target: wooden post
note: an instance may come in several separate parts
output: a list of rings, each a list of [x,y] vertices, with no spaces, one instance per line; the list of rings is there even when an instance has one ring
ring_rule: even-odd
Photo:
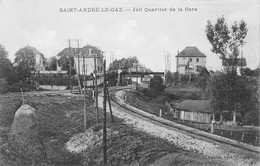
[[[111,105],[109,93],[107,88],[107,97],[109,105],[110,112],[111,118],[112,123],[114,121],[113,118],[112,110]]]
[[[106,129],[106,95],[107,97],[106,92],[107,92],[106,87],[106,80],[105,82],[106,74],[106,60],[104,60],[104,74],[103,89],[103,94],[104,92],[103,99],[103,158],[104,166],[108,165],[107,164],[107,152],[106,137],[107,132]]]
[[[78,52],[77,50],[78,54],[78,79],[79,91],[81,95],[82,93],[82,92],[80,80],[80,66],[79,53],[80,55],[79,50],[79,40],[77,40]]]
[[[159,113],[159,117],[163,116],[162,115],[162,110],[160,108]]]
[[[258,138],[256,135],[255,144],[257,144]]]
[[[86,79],[85,76],[86,72],[85,71],[85,59],[83,55],[83,73],[84,71],[83,75],[84,73],[83,80],[84,94],[84,131],[86,131],[86,92],[85,79]]]
[[[241,141],[243,141],[244,137],[244,131],[242,134]]]
[[[98,98],[97,83],[97,74],[96,59],[97,59],[95,54],[94,61],[95,75],[95,94],[96,108],[97,122],[97,126],[99,126],[99,121],[98,106]]]
[[[214,133],[214,121],[211,121],[211,133]]]

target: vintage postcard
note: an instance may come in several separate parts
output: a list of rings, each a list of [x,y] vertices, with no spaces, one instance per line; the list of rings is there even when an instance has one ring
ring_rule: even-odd
[[[260,165],[259,131],[260,127],[259,97],[260,93],[259,87],[260,23],[260,0],[175,0],[62,0],[0,0],[0,165],[79,165],[151,165],[155,166],[214,165],[232,165],[255,166]]]

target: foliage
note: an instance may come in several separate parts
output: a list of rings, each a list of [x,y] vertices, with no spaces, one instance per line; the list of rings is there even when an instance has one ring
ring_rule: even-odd
[[[108,86],[116,86],[116,85],[118,81],[117,78],[118,80],[118,73],[116,72],[108,72],[106,76],[107,76],[106,80],[108,81]]]
[[[166,84],[170,84],[173,83],[174,80],[173,73],[172,73],[169,71],[167,71],[165,75],[166,83]]]
[[[16,62],[17,66],[15,66],[15,71],[17,75],[18,80],[23,82],[28,83],[33,79],[35,71],[35,61],[36,49],[32,47],[28,46],[23,48],[22,48],[18,50],[15,54],[15,64]]]
[[[15,84],[9,86],[9,92],[21,92],[21,88],[23,92],[28,92],[33,90],[33,86],[32,85],[24,84],[15,83]]]
[[[248,68],[244,68],[243,67],[242,72],[245,76],[248,76],[259,77],[259,67],[254,70],[251,70],[251,69],[247,67]]]
[[[165,88],[163,84],[163,79],[159,76],[154,76],[154,77],[150,79],[150,89],[153,90],[157,91],[161,91]]]
[[[124,58],[117,60],[117,59],[110,64],[109,67],[108,71],[121,69],[123,70],[127,70],[131,67],[133,67],[133,63],[139,63],[138,59],[136,58],[138,57],[131,57],[129,58]]]
[[[174,84],[177,85],[179,84],[180,74],[178,72],[174,72],[173,75]]]
[[[11,78],[13,74],[13,67],[11,61],[9,60],[7,56],[8,56],[8,52],[6,51],[4,46],[0,44],[0,78],[5,78],[7,80],[8,84],[10,83],[11,85],[12,81]]]
[[[74,58],[72,57],[65,56],[61,56],[59,60],[58,61],[58,66],[62,67],[61,68],[61,70],[66,71],[67,71],[67,74],[70,75],[70,64],[71,66],[71,76],[77,75],[76,74],[76,69],[74,67]]]
[[[47,62],[46,66],[46,70],[57,70],[57,61],[58,61],[56,57],[54,56],[55,57],[51,57]]]
[[[200,66],[199,68],[198,66],[198,71],[199,73],[197,77],[196,86],[197,87],[201,89],[202,91],[202,96],[203,94],[202,98],[205,99],[206,99],[206,90],[208,86],[210,77],[210,72],[206,69],[208,68]]]
[[[135,67],[134,64],[138,66],[139,68],[143,68],[141,70],[145,72],[149,72],[152,71],[144,66],[145,65],[140,64],[138,58],[134,56],[135,57],[124,58],[117,60],[113,61],[109,66],[108,72],[109,71],[114,71],[120,69],[123,71],[127,71],[131,68]]]
[[[223,63],[227,64],[226,65],[231,67],[231,70],[235,70],[235,66],[241,47],[245,44],[244,40],[247,34],[248,29],[246,23],[242,20],[238,23],[235,21],[231,28],[232,29],[229,29],[225,20],[224,16],[218,18],[216,23],[213,26],[209,20],[208,21],[206,27],[206,34],[207,38],[211,44],[212,46],[212,52],[218,54]],[[232,61],[228,60],[232,58]]]
[[[213,76],[211,80],[210,86],[212,97],[212,103],[214,110],[218,112],[218,111],[227,110],[231,113],[235,110],[239,111],[241,114],[244,121],[245,121],[245,117],[253,112],[254,112],[254,114],[258,107],[259,109],[258,103],[258,99],[257,94],[255,89],[256,89],[249,81],[246,77],[242,76],[238,76],[235,72],[231,72],[227,73],[222,73],[218,75]]]
[[[55,85],[64,86],[68,86],[70,85],[70,81],[69,77],[62,77],[55,75],[53,76],[42,76],[38,78],[36,78],[36,82],[37,81],[42,85]],[[76,79],[72,79],[72,84],[73,86],[77,86],[78,85],[78,81]]]

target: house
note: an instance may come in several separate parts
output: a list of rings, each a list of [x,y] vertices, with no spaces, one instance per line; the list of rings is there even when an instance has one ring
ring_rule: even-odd
[[[150,80],[152,77],[148,75],[144,75],[144,76],[141,80],[141,86],[144,88],[149,89],[150,85]]]
[[[213,114],[213,110],[211,106],[211,101],[207,100],[183,100],[182,102],[175,106],[172,106],[173,110],[174,117],[175,117],[181,120],[197,122],[202,123],[211,123],[211,121]]]
[[[89,75],[93,73],[94,73],[95,66],[94,59],[96,59],[96,63],[97,75],[102,75],[103,73],[103,57],[104,57],[101,50],[95,46],[87,45],[81,48],[65,48],[57,55],[58,57],[67,56],[73,57],[74,61],[74,66],[76,70],[77,74],[83,75],[84,73],[84,68],[85,70],[85,75]]]
[[[176,71],[180,74],[188,74],[192,73],[197,74],[198,72],[197,73],[198,66],[202,66],[205,67],[206,65],[206,55],[203,54],[197,47],[193,46],[188,46],[186,48],[176,55],[176,60],[177,64]]]

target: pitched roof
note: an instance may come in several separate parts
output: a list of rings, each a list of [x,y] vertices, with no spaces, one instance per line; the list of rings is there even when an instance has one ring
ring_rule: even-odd
[[[183,100],[179,105],[175,106],[175,108],[184,110],[188,111],[199,112],[211,113],[213,112],[213,108],[211,106],[211,101],[207,100]]]
[[[78,55],[80,56],[84,55],[88,57],[89,57],[93,54],[96,54],[98,58],[99,57],[103,57],[102,51],[98,48],[94,46],[88,45],[85,46],[81,48],[64,48],[61,52],[56,55],[62,57],[60,56],[70,55],[74,57],[78,57]],[[91,49],[91,54],[89,50]]]
[[[247,66],[246,59],[244,58],[235,58],[237,59],[233,59],[235,60],[234,65],[237,66]],[[232,60],[234,60],[230,58],[230,59],[225,60],[227,61],[222,61],[222,66],[227,66],[227,64],[232,64]]]
[[[175,56],[178,57],[205,57],[207,56],[203,54],[197,47],[193,46],[189,46],[187,47],[183,50],[177,55]]]

